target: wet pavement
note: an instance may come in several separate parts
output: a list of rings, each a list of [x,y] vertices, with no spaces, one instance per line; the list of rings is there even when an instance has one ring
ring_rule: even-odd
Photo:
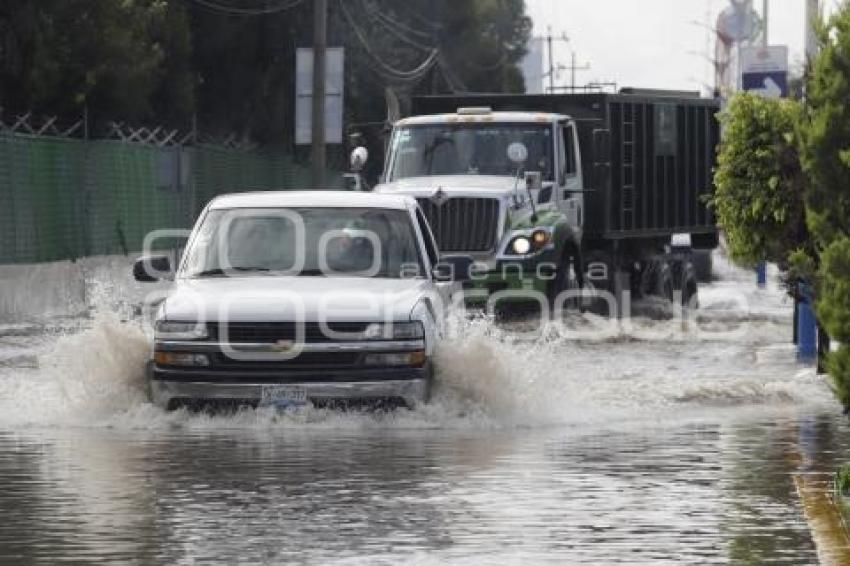
[[[794,362],[790,338],[790,306],[777,288],[756,292],[748,275],[721,265],[721,280],[703,290],[699,324],[643,320],[622,331],[583,338],[521,336],[522,326],[495,329],[489,321],[470,322],[440,353],[439,392],[432,406],[387,414],[345,414],[317,409],[279,414],[264,410],[221,416],[161,412],[146,401],[140,367],[147,353],[143,331],[114,317],[0,325],[0,562],[110,561],[152,563],[207,561],[350,563],[670,563],[814,564],[824,557],[798,486],[807,481],[823,486],[840,463],[850,460],[850,427],[821,377]],[[589,317],[575,323],[581,329],[598,323]]]

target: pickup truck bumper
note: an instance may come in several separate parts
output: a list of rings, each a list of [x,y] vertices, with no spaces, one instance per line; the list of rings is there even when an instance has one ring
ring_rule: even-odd
[[[531,291],[545,294],[551,281],[554,277],[558,266],[554,252],[547,250],[537,255],[526,258],[508,259],[498,259],[490,271],[463,283],[467,304],[486,303],[488,296],[500,291]],[[507,302],[527,301],[530,297],[524,298],[520,295],[505,298]]]
[[[309,401],[315,404],[366,404],[379,403],[402,404],[412,407],[428,400],[431,377],[428,367],[383,368],[364,370],[309,372],[251,372],[247,375],[243,373],[218,371],[205,374],[195,370],[164,369],[152,366],[150,372],[150,390],[153,403],[165,409],[171,409],[186,405],[225,403],[229,405],[258,405],[263,398],[264,389],[283,385],[297,387],[304,390]]]

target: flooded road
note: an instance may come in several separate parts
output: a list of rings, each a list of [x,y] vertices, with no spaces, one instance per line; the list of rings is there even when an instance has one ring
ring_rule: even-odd
[[[123,561],[165,563],[197,561],[391,563],[407,560],[422,563],[765,563],[814,564],[825,557],[809,521],[799,482],[824,482],[850,454],[850,427],[821,377],[794,362],[790,336],[791,305],[777,288],[757,292],[751,276],[719,262],[720,280],[702,289],[700,315],[691,321],[638,319],[628,327],[573,336],[547,332],[535,337],[524,324],[498,328],[483,320],[466,322],[440,352],[438,393],[433,404],[413,411],[367,414],[306,410],[282,414],[262,410],[217,417],[157,410],[146,401],[141,366],[147,353],[144,334],[136,325],[123,323],[110,297],[95,317],[12,322],[0,328],[0,561]],[[573,325],[586,332],[600,323],[587,315]]]

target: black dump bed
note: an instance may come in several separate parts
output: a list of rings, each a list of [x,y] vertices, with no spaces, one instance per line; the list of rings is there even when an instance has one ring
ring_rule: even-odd
[[[524,95],[495,94],[428,96],[414,98],[412,108],[413,115],[455,112],[458,107],[489,106],[495,111],[526,110],[558,113],[570,116],[576,121],[580,142],[585,183],[595,190],[585,195],[587,216],[585,222],[586,236],[613,239],[656,237],[679,233],[692,233],[702,242],[701,247],[714,247],[717,231],[713,216],[706,206],[705,197],[713,191],[713,171],[719,135],[719,127],[716,115],[719,110],[717,101],[682,94],[654,91],[649,93]],[[608,130],[609,136],[594,134],[596,130]]]

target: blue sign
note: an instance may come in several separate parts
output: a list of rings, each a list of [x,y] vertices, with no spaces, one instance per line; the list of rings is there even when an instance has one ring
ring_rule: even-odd
[[[777,71],[775,72],[750,72],[742,74],[742,86],[743,90],[757,92],[765,96],[773,98],[788,97],[788,83],[787,72],[783,71]]]

